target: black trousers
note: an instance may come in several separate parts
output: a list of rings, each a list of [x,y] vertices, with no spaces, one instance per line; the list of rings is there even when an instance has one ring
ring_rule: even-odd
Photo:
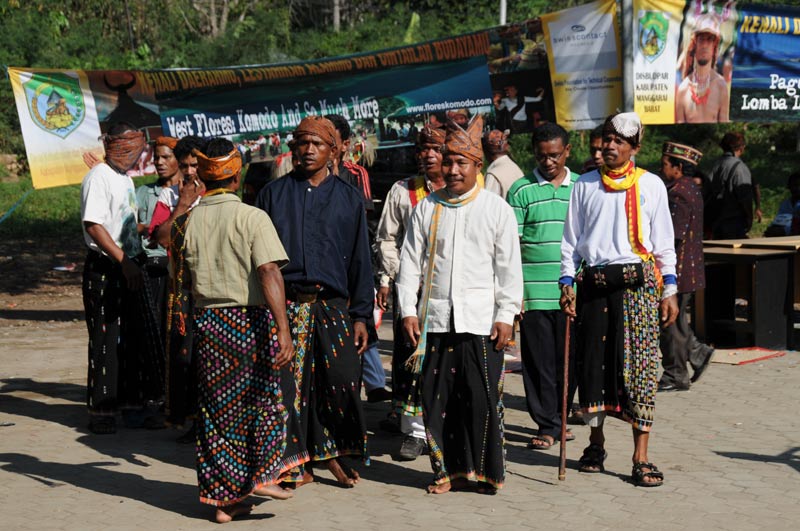
[[[525,312],[520,322],[521,342],[522,372],[528,412],[539,428],[538,434],[551,436],[557,439],[560,434],[561,422],[565,336],[567,319],[565,314],[559,310],[531,310]],[[568,400],[570,405],[576,390],[576,359],[574,347],[575,342],[571,340]]]
[[[660,380],[664,384],[670,384],[682,387],[689,387],[690,379],[687,364],[691,364],[693,369],[697,369],[704,361],[710,348],[697,340],[688,320],[688,312],[693,293],[679,293],[678,297],[679,313],[676,322],[671,326],[662,330],[660,338],[660,347],[662,354],[663,373]]]

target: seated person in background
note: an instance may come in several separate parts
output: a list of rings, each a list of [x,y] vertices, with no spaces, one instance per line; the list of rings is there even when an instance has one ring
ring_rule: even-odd
[[[795,172],[789,176],[787,186],[790,193],[790,197],[781,202],[777,213],[772,222],[766,230],[764,236],[769,237],[795,235],[800,235],[800,172]]]

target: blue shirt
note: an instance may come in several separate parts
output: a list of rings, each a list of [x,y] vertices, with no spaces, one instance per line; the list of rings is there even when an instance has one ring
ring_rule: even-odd
[[[255,206],[264,210],[270,217],[289,257],[289,264],[281,270],[286,284],[320,285],[334,297],[350,299],[350,315],[354,319],[363,321],[372,315],[374,295],[369,243],[363,198],[359,190],[331,174],[317,187],[311,186],[306,178],[296,171],[267,184],[258,195]]]

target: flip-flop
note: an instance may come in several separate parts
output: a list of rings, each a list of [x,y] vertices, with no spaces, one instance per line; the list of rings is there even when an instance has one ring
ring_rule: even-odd
[[[546,450],[559,443],[561,439],[553,437],[553,441],[551,443],[547,436],[540,435],[536,435],[532,437],[527,446],[527,448],[531,449],[542,450]],[[567,430],[566,437],[566,441],[571,441],[575,440],[575,435],[569,430]],[[536,441],[538,441],[546,444],[536,444]]]
[[[529,449],[542,450],[548,450],[558,442],[554,438],[552,441],[546,436],[534,435],[531,439],[527,446]]]

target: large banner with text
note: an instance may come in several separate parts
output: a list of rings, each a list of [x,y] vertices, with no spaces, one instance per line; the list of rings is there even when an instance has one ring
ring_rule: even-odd
[[[707,123],[738,121],[795,121],[800,117],[800,8],[743,4],[732,1],[684,0],[633,0],[636,26],[634,52],[634,108],[648,124]]]

